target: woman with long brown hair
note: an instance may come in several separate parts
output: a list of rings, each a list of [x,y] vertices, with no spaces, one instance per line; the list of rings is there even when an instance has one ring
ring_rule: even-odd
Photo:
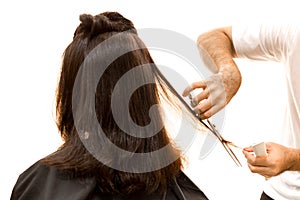
[[[147,48],[138,36],[137,32],[132,22],[115,12],[105,12],[95,16],[84,14],[80,16],[81,24],[77,27],[72,41],[64,52],[61,72],[56,95],[56,114],[57,126],[65,143],[57,151],[37,162],[20,175],[12,193],[11,199],[145,199],[207,199],[203,193],[182,171],[182,156],[180,151],[169,137],[160,107],[164,101],[175,107],[179,108],[179,102],[165,83],[164,79],[151,57]]]

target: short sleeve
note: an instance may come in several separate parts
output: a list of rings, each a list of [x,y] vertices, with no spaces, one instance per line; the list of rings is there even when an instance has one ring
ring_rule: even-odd
[[[289,55],[289,52],[292,51],[294,42],[297,36],[298,26],[293,25],[289,24],[281,25],[267,25],[258,25],[236,26],[232,26],[232,35],[234,47],[238,56],[238,57],[251,59],[256,60],[267,60],[279,62],[285,62]]]

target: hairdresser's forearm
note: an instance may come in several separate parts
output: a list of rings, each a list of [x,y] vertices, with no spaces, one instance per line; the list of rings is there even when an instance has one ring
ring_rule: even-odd
[[[242,80],[240,72],[238,68],[233,59],[236,55],[235,49],[234,49],[232,41],[231,27],[222,28],[213,30],[209,32],[202,34],[198,37],[198,41],[197,41],[200,54],[204,57],[206,53],[211,57],[214,63],[215,69],[211,69],[216,73],[222,74],[224,86],[225,86],[225,90],[227,94],[227,104],[235,94],[239,88]]]

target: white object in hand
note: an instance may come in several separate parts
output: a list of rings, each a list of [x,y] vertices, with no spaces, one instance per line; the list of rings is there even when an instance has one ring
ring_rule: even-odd
[[[253,145],[253,149],[256,156],[265,156],[267,155],[266,146],[264,142],[263,142]]]

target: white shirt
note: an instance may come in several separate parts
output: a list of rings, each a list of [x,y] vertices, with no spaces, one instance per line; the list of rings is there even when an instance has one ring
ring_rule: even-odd
[[[233,43],[238,56],[250,59],[259,60],[268,60],[282,62],[285,66],[288,98],[287,107],[284,122],[284,129],[281,133],[281,144],[290,147],[300,149],[300,26],[286,24],[284,25],[265,25],[241,27],[232,27],[232,33]],[[268,180],[264,190],[264,192],[274,199],[277,200],[300,200],[300,171],[286,171],[275,177]]]

